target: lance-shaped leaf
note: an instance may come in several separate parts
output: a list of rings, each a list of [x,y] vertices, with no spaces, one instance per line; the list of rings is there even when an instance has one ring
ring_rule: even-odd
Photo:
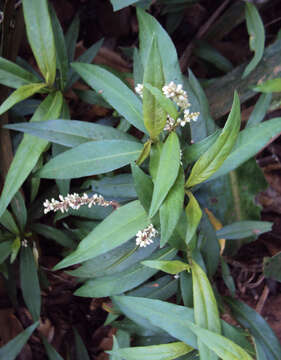
[[[81,337],[76,329],[74,329],[75,343],[76,355],[77,359],[86,360],[90,360],[87,349]]]
[[[276,79],[271,79],[264,82],[255,86],[253,89],[255,91],[259,91],[263,93],[281,92],[281,78],[274,78]]]
[[[172,235],[175,229],[181,215],[183,209],[184,197],[184,172],[181,166],[177,178],[174,184],[170,190],[160,209],[161,238],[160,245],[162,247],[165,245]]]
[[[7,210],[5,210],[5,211],[0,218],[0,224],[2,225],[12,233],[19,236],[20,232],[19,228],[14,219],[11,213]]]
[[[148,212],[150,207],[153,191],[153,184],[151,179],[148,175],[143,172],[143,170],[134,163],[131,163],[132,174],[134,182],[134,185],[140,202],[146,211],[147,212]]]
[[[38,327],[39,323],[38,321],[27,328],[13,339],[7,343],[7,344],[0,348],[0,358],[4,360],[15,360],[17,356],[21,351],[23,347],[26,343],[32,334],[34,330]]]
[[[77,249],[77,250],[68,256],[55,267],[56,270],[88,260],[111,250],[121,245],[137,234],[137,231],[145,228],[150,223],[144,210],[139,201],[133,201],[117,209],[98,225],[82,240]]]
[[[189,202],[185,209],[185,211],[187,219],[187,224],[188,224],[187,228],[185,241],[187,245],[189,244],[196,232],[198,226],[200,222],[202,215],[202,211],[196,199],[190,191],[186,192],[189,198]]]
[[[146,87],[144,87],[143,92],[143,117],[145,126],[147,129],[151,138],[154,139],[158,136],[163,129],[165,125],[167,116],[165,110],[159,104],[156,99]],[[159,53],[157,41],[153,35],[151,46],[145,67],[143,80],[144,84],[149,84],[158,89],[162,89],[164,82],[164,76],[162,67],[161,58]]]
[[[45,141],[26,134],[18,147],[16,154],[10,167],[8,172],[0,200],[0,218],[11,200],[31,172],[35,166],[42,153],[45,149],[48,143]],[[43,121],[51,118],[54,119],[58,117],[61,110],[63,98],[61,92],[56,92],[49,95],[40,105],[32,117],[31,121]]]
[[[272,96],[272,92],[268,93],[261,94],[247,122],[246,127],[254,126],[262,122],[267,112],[271,102]],[[280,85],[280,90],[278,91],[281,91],[281,87]]]
[[[276,280],[280,282],[281,282],[281,252],[280,252],[269,258],[265,258],[264,261],[263,267],[264,269],[264,273],[265,277]]]
[[[176,133],[172,131],[165,142],[161,152],[160,160],[155,181],[153,195],[149,215],[151,218],[155,215],[174,183],[178,175],[179,168],[180,164],[180,146],[178,137]]]
[[[189,346],[182,342],[175,342],[173,343],[141,347],[119,348],[113,351],[108,352],[112,355],[117,355],[119,359],[123,358],[129,360],[171,360],[176,359],[194,350],[193,348]]]
[[[23,9],[27,35],[29,42],[38,65],[48,85],[52,86],[55,80],[56,72],[56,57],[54,37],[52,27],[50,16],[48,8],[48,4],[46,0],[23,0]]]
[[[50,343],[46,340],[44,336],[41,337],[41,338],[45,348],[47,355],[49,359],[50,360],[63,360],[63,358],[61,356]]]
[[[23,85],[12,93],[1,105],[0,108],[0,116],[12,107],[17,103],[30,97],[45,87],[46,87],[46,84],[42,83],[33,83],[31,84]]]
[[[130,135],[116,129],[110,126],[87,122],[83,121],[58,119],[56,120],[50,120],[39,123],[19,123],[6,125],[5,128],[19,131],[42,138],[54,143],[69,147],[74,147],[89,141],[98,140],[122,140],[122,139],[136,142],[136,138]]]
[[[166,261],[162,260],[147,260],[142,262],[142,264],[148,267],[160,270],[170,274],[174,274],[174,275],[186,270],[187,271],[189,271],[190,267],[189,265],[181,261],[177,260]]]
[[[124,140],[105,140],[103,141],[93,141],[82,144],[70,150],[68,150],[50,160],[39,172],[38,175],[43,178],[67,179],[68,178],[79,178],[84,176],[100,174],[108,172],[129,164],[138,158],[142,150],[142,146],[140,143]]]
[[[154,268],[152,269],[147,267],[140,263],[138,263],[122,272],[112,275],[102,277],[92,280],[88,281],[74,293],[78,296],[91,297],[104,297],[121,294],[129,290],[134,288],[143,283],[159,271]],[[160,261],[163,259],[171,259],[175,257],[177,250],[170,248],[164,248],[166,249],[161,249],[151,256],[151,259],[161,259],[157,261]]]
[[[194,313],[195,323],[202,328],[205,328],[219,334],[221,333],[221,325],[216,300],[210,283],[205,273],[199,265],[193,260],[191,265],[192,273],[193,293]],[[201,360],[216,360],[219,358],[198,338],[198,347]]]
[[[20,269],[21,287],[23,295],[24,300],[34,320],[39,320],[41,307],[41,301],[40,288],[38,276],[37,269],[33,253],[30,247],[22,247],[20,255]]]
[[[103,96],[106,101],[133,125],[140,130],[146,133],[147,132],[144,125],[142,115],[142,105],[140,101],[133,91],[128,88],[121,80],[110,72],[96,65],[77,63],[73,63],[72,66],[79,74],[86,83]]]
[[[246,20],[247,28],[249,36],[249,45],[251,50],[255,52],[254,56],[250,63],[249,63],[245,69],[242,78],[246,77],[253,70],[254,70],[257,65],[263,56],[265,40],[265,33],[263,24],[261,18],[257,9],[254,4],[249,2],[245,2],[246,10]]]
[[[4,58],[0,57],[0,83],[3,85],[13,88],[18,88],[24,85],[25,85],[38,82],[40,80],[35,75],[25,69],[24,69],[15,63],[12,62]]]
[[[240,104],[239,99],[237,93],[235,93],[232,108],[227,121],[219,137],[216,142],[212,145],[210,149],[200,157],[193,167],[190,175],[186,183],[186,187],[191,187],[204,181],[216,172],[221,166],[230,153],[236,141],[239,132],[241,119],[240,112]]]
[[[233,239],[241,239],[246,238],[252,236],[257,236],[263,233],[271,231],[273,223],[264,221],[242,221],[238,222],[235,222],[229,225],[227,225],[222,228],[216,232],[218,238]]]

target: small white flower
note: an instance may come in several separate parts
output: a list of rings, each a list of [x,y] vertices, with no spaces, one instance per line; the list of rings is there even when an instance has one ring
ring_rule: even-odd
[[[140,247],[145,247],[153,243],[152,237],[153,238],[157,235],[158,231],[153,227],[153,224],[150,224],[148,227],[141,231],[141,230],[138,231],[136,235],[136,245]]]
[[[28,241],[25,239],[23,239],[21,243],[22,247],[23,247],[27,248],[28,246]]]
[[[143,84],[137,84],[137,86],[135,87],[135,91],[142,99],[143,95]]]

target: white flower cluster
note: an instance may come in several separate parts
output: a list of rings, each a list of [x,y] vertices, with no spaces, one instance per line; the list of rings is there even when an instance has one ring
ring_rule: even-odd
[[[136,237],[136,245],[141,247],[145,247],[150,244],[154,242],[153,241],[152,239],[157,235],[158,231],[154,228],[152,224],[151,223],[148,227],[141,231],[141,230],[137,232]]]
[[[111,201],[106,201],[101,195],[95,194],[90,197],[85,193],[81,196],[76,193],[70,194],[64,197],[60,194],[59,197],[60,201],[51,198],[51,202],[47,199],[43,204],[45,208],[44,213],[46,214],[51,211],[55,212],[59,210],[63,213],[68,211],[70,207],[71,208],[77,210],[83,205],[87,205],[90,209],[93,205],[97,205],[106,207],[112,205],[116,205]]]
[[[164,130],[169,131],[173,130],[176,126],[180,125],[183,128],[186,124],[197,120],[200,114],[199,112],[190,112],[189,108],[190,108],[191,104],[189,103],[187,93],[182,88],[182,84],[176,84],[172,81],[167,85],[163,86],[162,91],[165,96],[170,99],[174,101],[180,109],[183,114],[183,118],[174,119],[167,114],[167,121]],[[136,93],[142,98],[143,94],[143,85],[138,83],[135,89]]]

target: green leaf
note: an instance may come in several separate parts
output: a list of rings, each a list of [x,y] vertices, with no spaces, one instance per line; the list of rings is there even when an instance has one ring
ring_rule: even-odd
[[[210,147],[215,143],[219,136],[221,132],[221,130],[216,130],[214,133],[208,136],[202,140],[191,145],[186,145],[183,150],[183,161],[185,166],[199,159],[199,157],[209,150]]]
[[[143,89],[143,117],[145,126],[147,129],[152,140],[157,138],[157,137],[161,132],[164,128],[167,119],[167,115],[164,109],[160,106],[155,97],[156,96],[151,96],[151,92],[145,86]],[[149,50],[147,61],[145,65],[143,82],[146,84],[151,85],[160,91],[164,84],[164,76],[162,67],[161,58],[159,53],[157,41],[153,34],[152,41],[150,51]]]
[[[264,118],[271,102],[272,96],[271,92],[270,94],[261,94],[249,118],[247,122],[246,127],[248,127],[256,125],[260,123]]]
[[[17,150],[16,154],[9,169],[0,200],[0,217],[1,217],[12,198],[19,189],[37,163],[37,162],[48,143],[43,140],[35,138],[29,135],[24,135],[23,139]],[[62,104],[62,95],[60,92],[56,92],[49,95],[40,105],[32,117],[31,121],[43,121],[52,118],[58,117],[60,113]]]
[[[0,224],[2,225],[12,233],[16,235],[19,235],[20,231],[11,213],[7,210],[5,210],[2,215],[0,219]]]
[[[216,232],[218,238],[231,239],[240,239],[249,237],[254,235],[257,236],[263,233],[271,231],[273,223],[264,221],[239,221],[225,226],[221,229]]]
[[[245,11],[247,28],[249,36],[249,45],[251,50],[255,52],[254,56],[250,62],[245,69],[242,78],[244,78],[250,74],[254,70],[261,59],[263,55],[265,42],[265,33],[263,23],[258,11],[254,4],[250,3],[251,2],[246,2],[245,7]]]
[[[223,360],[253,360],[253,358],[242,348],[227,338],[223,336],[208,330],[199,327],[189,322],[187,322],[189,326],[192,330],[205,345],[215,353]],[[201,359],[201,353],[200,356]]]
[[[93,258],[117,247],[128,241],[131,238],[136,235],[137,231],[145,228],[150,223],[142,206],[141,206],[139,201],[133,201],[119,208],[112,213],[81,241],[76,251],[68,256],[55,267],[56,270]]]
[[[184,196],[184,172],[181,166],[179,170],[178,176],[174,184],[170,190],[160,209],[161,238],[160,247],[163,247],[171,237],[176,227],[180,217],[183,210]]]
[[[152,144],[151,149],[149,163],[149,172],[152,178],[153,182],[154,184],[156,179],[159,166],[160,160],[161,155],[164,144],[163,142],[157,142],[156,144]]]
[[[16,219],[17,224],[18,224],[21,231],[22,232],[24,232],[27,220],[27,210],[25,204],[25,202],[23,196],[20,192],[17,192],[12,200],[11,205],[13,213]]]
[[[18,88],[24,85],[28,85],[29,84],[38,82],[39,80],[37,77],[30,72],[24,69],[15,63],[12,62],[4,58],[0,57],[0,83],[8,87],[14,88]]]
[[[17,257],[18,254],[21,247],[21,241],[19,236],[17,236],[14,240],[12,244],[12,249],[11,254],[10,261],[11,265]]]
[[[86,347],[83,342],[81,337],[76,329],[74,329],[75,342],[75,346],[76,354],[77,359],[82,360],[90,360]]]
[[[0,358],[4,360],[15,360],[17,356],[18,355],[19,355],[23,347],[26,343],[32,334],[34,330],[38,327],[39,323],[38,320],[37,322],[33,324],[27,328],[13,339],[7,343],[7,344],[0,348]]]
[[[163,148],[162,148],[160,160],[155,181],[153,195],[150,209],[149,214],[150,218],[154,216],[163,202],[169,191],[172,187],[178,175],[179,168],[180,164],[180,146],[178,137],[176,133],[172,132],[168,137],[164,144]]]
[[[153,191],[153,184],[151,179],[148,175],[143,172],[143,170],[134,163],[131,163],[132,174],[134,181],[135,188],[140,202],[144,208],[146,212],[148,212],[150,207]]]
[[[175,275],[183,271],[189,271],[191,267],[187,264],[181,261],[177,260],[170,261],[154,260],[147,260],[142,262],[142,264],[148,267],[160,270],[170,274],[174,274]]]
[[[75,147],[89,141],[106,140],[124,140],[137,141],[137,139],[112,127],[83,121],[58,119],[56,120],[50,120],[39,123],[21,123],[6,125],[5,128],[24,132],[47,140],[67,147]]]
[[[33,83],[25,85],[24,85],[20,87],[16,90],[1,104],[0,109],[0,116],[12,107],[17,103],[32,96],[33,95],[38,92],[45,87],[46,87],[46,83]]]
[[[193,348],[189,346],[182,342],[175,342],[173,343],[165,344],[148,346],[142,347],[120,348],[114,351],[108,352],[112,355],[117,355],[120,359],[123,358],[129,360],[143,360],[147,359],[152,360],[171,360],[176,359],[181,356],[193,351]]]
[[[43,342],[47,355],[49,360],[63,360],[63,358],[61,356],[47,340],[42,336],[41,338]]]
[[[260,343],[265,350],[268,355],[267,356],[268,359],[279,360],[281,355],[281,348],[280,343],[272,330],[264,319],[254,310],[250,307],[243,303],[235,299],[227,298],[225,300],[230,308],[232,313],[237,321],[249,330],[254,339]]]
[[[221,263],[221,267],[222,277],[232,296],[233,296],[234,298],[236,289],[235,284],[228,265],[226,261],[225,261],[223,257],[220,258]]]
[[[69,63],[73,61],[74,59],[75,51],[79,33],[80,21],[79,17],[79,13],[76,13],[76,14],[66,33],[65,37],[65,41],[67,50],[68,58]]]
[[[281,254],[280,252],[270,258],[265,258],[264,261],[263,267],[264,267],[263,271],[266,278],[269,278],[281,282]]]
[[[52,159],[39,171],[38,175],[42,178],[53,178],[58,179],[79,178],[84,176],[102,174],[117,169],[126,165],[137,159],[142,150],[142,146],[140,143],[124,140],[105,140],[101,141],[91,141],[80,145],[57,156]]]
[[[66,234],[61,230],[55,228],[44,224],[35,223],[31,225],[31,229],[40,235],[48,239],[50,239],[54,241],[64,247],[68,248],[73,249],[76,247],[76,243]]]
[[[37,1],[39,0],[23,0],[23,9],[27,35],[31,47],[39,68],[41,71],[48,85],[52,86],[55,80],[56,72],[56,57],[54,37],[47,2],[46,0]]]
[[[151,149],[151,144],[152,144],[151,140],[147,140],[143,146],[142,152],[141,153],[139,157],[136,161],[136,164],[139,165],[140,165],[146,160],[150,153]]]
[[[4,241],[0,243],[0,264],[1,264],[7,259],[10,254],[12,250],[12,241]]]
[[[193,293],[194,313],[195,323],[202,328],[205,328],[216,333],[221,334],[221,326],[219,314],[217,305],[215,297],[213,292],[212,287],[205,273],[200,266],[196,264],[196,263],[193,259],[191,266],[192,271]],[[200,357],[200,359],[204,359],[209,360],[214,359],[214,360],[218,359],[216,355],[203,343],[199,337],[198,342],[198,346]]]
[[[141,0],[110,0],[113,7],[113,10],[116,11],[120,10],[128,6],[133,5],[141,1]]]
[[[178,118],[179,114],[177,110],[177,107],[174,102],[165,96],[160,89],[154,86],[153,86],[149,83],[144,83],[144,88],[148,90],[152,95],[155,99],[158,106],[162,107],[168,114],[169,115],[176,120]]]
[[[37,268],[34,257],[33,253],[30,247],[22,247],[20,255],[20,275],[21,287],[23,295],[24,300],[31,315],[34,320],[38,320],[40,318],[41,302],[41,298],[39,281],[38,277]]]
[[[64,36],[62,27],[61,26],[53,6],[50,6],[50,13],[52,25],[54,36],[56,55],[57,66],[59,70],[60,74],[60,90],[62,90],[63,92],[67,79],[68,69],[69,67],[67,50]]]
[[[134,126],[145,133],[147,132],[144,125],[142,115],[142,106],[140,101],[136,95],[118,78],[110,72],[96,65],[77,63],[72,64],[72,66],[79,74],[86,83],[99,93],[101,93],[105,100]]]
[[[123,293],[134,288],[143,283],[158,272],[158,270],[148,268],[141,263],[136,263],[136,264],[122,272],[112,275],[102,277],[88,281],[81,287],[75,292],[75,295],[85,297],[105,297],[114,295],[118,295]],[[167,248],[159,250],[151,256],[151,259],[167,259],[171,259],[175,257],[177,250],[170,248]]]
[[[239,132],[241,119],[240,112],[240,104],[239,99],[237,93],[235,93],[232,108],[227,121],[219,137],[216,142],[212,145],[210,149],[200,157],[193,167],[190,175],[186,183],[186,187],[191,187],[204,181],[217,171],[221,166],[230,153],[236,141]]]
[[[264,147],[265,147],[267,143],[277,136],[281,131],[281,118],[275,118],[259,124],[255,126],[247,128],[240,132],[237,139],[236,143],[232,151],[225,161],[221,167],[209,180],[209,181],[226,174],[232,170],[234,170],[253,156]]]
[[[196,199],[190,191],[186,192],[189,198],[189,200],[188,204],[185,209],[186,216],[188,225],[187,228],[185,240],[186,244],[189,245],[195,234],[201,219],[202,215],[202,211]]]
[[[258,91],[264,93],[270,93],[281,92],[281,78],[277,78],[273,79],[270,79],[255,86],[253,88],[254,91]]]

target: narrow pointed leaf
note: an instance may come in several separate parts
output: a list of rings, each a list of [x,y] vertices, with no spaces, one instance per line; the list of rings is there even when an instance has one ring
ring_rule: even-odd
[[[281,92],[281,78],[274,78],[276,79],[271,79],[264,82],[255,86],[253,89],[254,91],[258,91],[264,93],[270,94],[271,93],[277,92]]]
[[[96,65],[77,63],[72,64],[72,66],[79,74],[86,83],[103,96],[106,101],[133,125],[140,130],[146,133],[147,132],[144,125],[142,115],[142,106],[140,101],[136,95],[117,77],[108,71]]]
[[[63,360],[63,358],[61,356],[49,342],[42,336],[41,338],[43,342],[46,352],[48,356],[49,360]]]
[[[128,241],[131,238],[136,235],[137,231],[145,228],[150,223],[144,210],[139,201],[133,201],[121,207],[116,210],[90,232],[88,236],[83,239],[79,245],[76,251],[68,256],[55,267],[56,270],[93,258],[117,247]]]
[[[12,233],[16,235],[19,235],[20,231],[11,213],[7,210],[5,210],[0,219],[0,224],[2,225]]]
[[[179,140],[176,133],[172,132],[168,137],[162,149],[161,154],[159,165],[155,181],[153,195],[149,215],[151,218],[155,215],[174,183],[177,177],[180,164],[180,147]]]
[[[4,241],[0,243],[0,264],[1,264],[7,259],[10,254],[12,250],[12,241]]]
[[[90,360],[88,353],[88,352],[84,343],[81,337],[76,329],[74,329],[75,342],[75,346],[76,354],[77,359],[82,360]]]
[[[193,348],[189,346],[182,342],[175,342],[173,343],[141,347],[121,348],[114,351],[108,352],[112,355],[117,355],[119,359],[123,358],[129,360],[143,360],[147,359],[152,360],[172,360],[184,355],[194,350]]]
[[[79,178],[84,176],[100,174],[108,172],[129,164],[138,158],[142,150],[142,146],[140,143],[124,140],[106,140],[102,141],[93,141],[82,144],[57,156],[52,159],[39,171],[38,176],[45,178],[65,179],[72,178]]]
[[[190,175],[186,183],[186,187],[191,187],[204,181],[216,172],[221,166],[230,153],[236,141],[239,132],[241,119],[240,112],[240,104],[239,99],[237,93],[234,93],[234,99],[232,109],[230,113],[227,121],[219,137],[216,142],[212,145],[210,149],[199,158],[193,167]]]
[[[252,236],[257,236],[263,233],[271,231],[273,223],[264,221],[239,221],[225,226],[216,232],[218,237],[218,238],[233,239],[241,239],[246,238]]]
[[[202,328],[205,328],[216,333],[221,334],[221,326],[218,309],[215,297],[210,283],[205,273],[199,265],[193,260],[191,265],[192,273],[193,293],[194,313],[195,323]],[[201,360],[216,360],[219,358],[198,338],[198,347]]]
[[[29,84],[38,82],[39,80],[35,75],[25,69],[14,63],[4,58],[0,57],[0,83],[3,85],[13,88],[18,88],[24,85],[28,85]]]
[[[23,139],[18,148],[15,156],[8,172],[0,200],[0,218],[11,200],[31,172],[35,166],[42,153],[45,149],[48,143],[44,140],[38,139],[28,135],[24,135]],[[49,95],[40,105],[32,117],[31,121],[43,121],[51,118],[54,119],[58,117],[60,113],[62,104],[62,95],[60,92],[56,92]]]
[[[144,86],[143,93],[143,117],[145,126],[148,131],[151,138],[155,140],[163,129],[165,125],[167,117],[166,112],[159,104],[156,99],[155,96],[151,96],[151,92]],[[153,36],[150,50],[148,55],[147,62],[145,65],[143,82],[148,85],[151,85],[160,91],[164,85],[164,74],[163,74],[161,58],[159,53],[157,41],[155,37]]]
[[[255,52],[254,56],[250,62],[245,69],[242,78],[243,78],[250,74],[250,72],[254,70],[257,65],[260,61],[263,55],[265,42],[265,33],[263,23],[258,11],[255,5],[249,2],[245,2],[246,12],[246,20],[247,28],[249,36],[249,45],[251,50]]]
[[[171,274],[175,275],[181,272],[186,270],[189,271],[190,267],[189,265],[181,261],[177,260],[168,261],[160,260],[147,260],[142,262],[142,264],[148,267],[160,270],[165,272]]]
[[[34,257],[33,253],[30,247],[22,247],[20,255],[20,273],[21,287],[25,303],[34,320],[38,320],[40,318],[41,304],[41,298],[39,281],[38,277],[37,268]]]
[[[38,65],[48,85],[50,86],[54,84],[56,73],[56,58],[54,37],[48,8],[48,4],[46,0],[23,0],[23,9],[27,35],[29,42]]]
[[[185,209],[185,213],[186,213],[188,227],[187,228],[185,241],[187,245],[189,244],[195,234],[201,219],[202,215],[202,211],[196,199],[190,191],[186,191],[189,198],[189,202]]]
[[[134,163],[131,163],[132,174],[136,191],[140,202],[146,211],[147,212],[148,212],[150,207],[153,191],[153,185],[151,177],[150,177],[146,174],[144,172],[141,168]]]
[[[262,122],[267,112],[271,102],[272,96],[271,92],[269,93],[261,94],[247,122],[246,127],[249,127],[254,126]],[[281,85],[280,87],[280,92],[281,90]]]
[[[184,174],[181,166],[177,178],[174,184],[170,190],[160,209],[161,238],[160,245],[162,247],[165,245],[172,235],[175,229],[180,217],[183,210],[184,196]]]
[[[30,97],[41,90],[42,88],[46,87],[46,84],[42,83],[33,83],[31,84],[23,85],[16,90],[1,104],[0,109],[0,116],[12,107],[17,103],[21,101]]]
[[[7,344],[0,348],[0,358],[4,360],[15,360],[17,356],[18,355],[19,355],[23,347],[26,343],[32,334],[34,330],[38,327],[39,323],[38,321],[27,328],[13,339],[7,343]]]
[[[67,31],[65,37],[65,41],[67,50],[68,58],[69,63],[73,61],[74,59],[75,52],[77,41],[78,40],[80,23],[79,14],[77,13],[74,18]]]

